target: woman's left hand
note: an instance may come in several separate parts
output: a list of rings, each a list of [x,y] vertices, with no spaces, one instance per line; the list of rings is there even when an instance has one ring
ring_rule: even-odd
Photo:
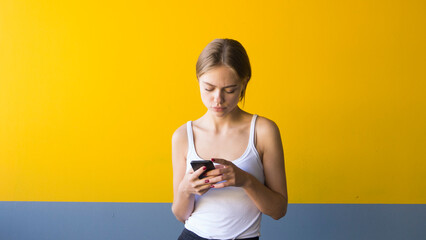
[[[242,170],[235,165],[230,161],[223,159],[215,158],[210,159],[215,163],[221,164],[220,165],[216,165],[216,169],[208,172],[207,176],[215,176],[210,179],[210,183],[212,183],[211,187],[216,188],[221,188],[231,186],[239,187],[243,187],[247,185],[249,180],[249,173]]]

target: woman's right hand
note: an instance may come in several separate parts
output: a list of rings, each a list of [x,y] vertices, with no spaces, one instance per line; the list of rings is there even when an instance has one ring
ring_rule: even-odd
[[[192,169],[187,172],[181,182],[179,186],[179,190],[189,195],[195,194],[198,195],[202,195],[208,191],[211,187],[212,186],[210,183],[211,176],[203,178],[204,179],[199,179],[199,177],[206,169],[206,167],[202,167],[200,168],[194,172]]]

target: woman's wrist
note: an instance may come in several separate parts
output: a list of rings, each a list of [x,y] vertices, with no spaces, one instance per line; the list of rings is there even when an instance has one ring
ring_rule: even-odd
[[[193,195],[189,190],[188,192],[188,188],[182,185],[183,184],[183,180],[179,186],[178,191],[179,192],[181,193],[179,194],[185,197],[189,198]]]
[[[253,187],[254,181],[255,180],[253,176],[250,174],[246,172],[245,171],[246,179],[242,187],[243,189],[247,190]]]

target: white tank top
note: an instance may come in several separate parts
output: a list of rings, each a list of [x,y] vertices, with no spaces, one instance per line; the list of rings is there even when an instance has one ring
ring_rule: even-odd
[[[195,202],[194,211],[185,222],[185,228],[204,238],[213,239],[230,239],[255,237],[260,235],[260,231],[261,213],[242,188],[238,187],[226,187],[219,189],[211,189],[202,196],[196,195]],[[258,115],[253,115],[250,127],[250,135],[247,148],[241,157],[232,161],[238,167],[254,176],[262,183],[264,183],[264,177],[263,166],[258,153],[255,147],[255,122]],[[191,120],[187,124],[188,143],[187,166],[187,171],[191,169],[190,160],[202,160],[197,154],[195,148]]]

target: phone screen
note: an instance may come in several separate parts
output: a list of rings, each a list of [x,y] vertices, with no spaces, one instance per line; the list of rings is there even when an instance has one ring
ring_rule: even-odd
[[[207,171],[214,170],[215,168],[213,162],[208,160],[194,160],[190,162],[192,167],[194,171],[198,170],[201,167],[206,166],[207,168],[199,177],[199,179],[201,179],[205,177],[204,175]]]

